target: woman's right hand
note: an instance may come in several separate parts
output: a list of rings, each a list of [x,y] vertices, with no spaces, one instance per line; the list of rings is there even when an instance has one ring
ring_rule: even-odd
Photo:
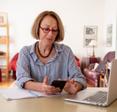
[[[49,77],[45,76],[42,84],[42,88],[43,92],[45,92],[47,94],[55,94],[60,93],[60,89],[58,88],[53,87],[55,86],[48,85],[48,78]]]

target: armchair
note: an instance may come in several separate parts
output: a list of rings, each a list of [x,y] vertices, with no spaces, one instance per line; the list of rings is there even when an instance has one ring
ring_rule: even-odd
[[[1,68],[0,71],[0,82],[2,82],[2,77]]]
[[[11,60],[9,64],[9,72],[12,72],[12,78],[15,79],[16,79],[16,65],[19,53],[16,53]]]
[[[84,68],[83,72],[86,77],[87,82],[90,86],[99,87],[100,85],[100,78],[101,76],[104,77],[105,73],[107,75],[109,75],[109,71],[110,71],[107,65],[108,63],[112,63],[111,62],[115,57],[115,51],[111,51],[107,53],[104,57],[102,61],[100,61],[100,63],[91,64],[86,68]],[[104,74],[104,75],[100,75],[103,74]]]

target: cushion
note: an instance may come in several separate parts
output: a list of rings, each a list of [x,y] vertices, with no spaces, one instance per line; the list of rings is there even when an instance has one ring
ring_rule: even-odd
[[[16,65],[17,61],[19,52],[18,54],[17,52],[11,60],[9,64],[9,70],[13,70],[16,71]]]

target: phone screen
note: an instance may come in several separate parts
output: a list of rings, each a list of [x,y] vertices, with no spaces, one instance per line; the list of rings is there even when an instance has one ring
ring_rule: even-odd
[[[66,81],[64,80],[54,80],[51,85],[55,87],[61,88],[59,89],[62,91],[65,85]]]

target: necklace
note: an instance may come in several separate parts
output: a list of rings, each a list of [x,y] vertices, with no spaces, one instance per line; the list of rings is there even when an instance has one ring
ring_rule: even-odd
[[[37,46],[37,48],[38,52],[41,57],[46,58],[50,55],[53,49],[53,44],[48,54],[45,56],[42,54],[41,54],[38,43]]]

